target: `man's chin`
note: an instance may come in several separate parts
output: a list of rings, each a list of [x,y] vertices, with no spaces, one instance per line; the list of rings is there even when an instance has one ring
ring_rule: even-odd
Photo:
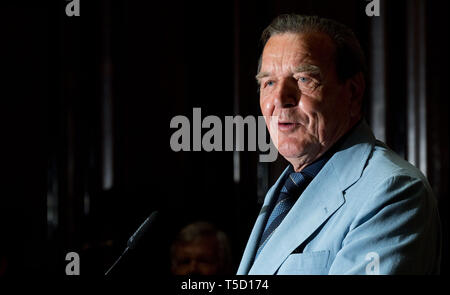
[[[277,149],[282,156],[286,158],[293,158],[298,157],[307,153],[309,149],[305,148],[308,146],[305,142],[299,142],[301,141],[295,139],[287,138],[288,139],[283,139],[278,142],[279,144],[277,147]]]
[[[307,163],[313,161],[315,157],[310,158],[312,157],[310,156],[317,154],[314,149],[303,149],[291,147],[287,148],[280,147],[279,152],[288,162],[292,163],[296,163],[297,165],[302,162]]]
[[[297,150],[283,149],[278,149],[279,152],[285,159],[289,161],[289,160],[299,158],[305,153],[300,152],[302,151]]]

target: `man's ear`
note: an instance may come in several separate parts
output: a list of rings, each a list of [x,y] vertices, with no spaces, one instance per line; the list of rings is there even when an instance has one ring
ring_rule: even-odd
[[[362,72],[358,72],[360,73],[356,74],[351,78],[348,81],[350,89],[350,93],[351,113],[352,116],[358,116],[362,111],[362,101],[364,93],[365,87],[365,82],[364,77]]]

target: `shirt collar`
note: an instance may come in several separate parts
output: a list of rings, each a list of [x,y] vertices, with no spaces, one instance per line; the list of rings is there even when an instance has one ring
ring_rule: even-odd
[[[306,167],[300,172],[297,173],[301,173],[304,175],[306,174],[311,180],[319,173],[321,169],[329,159],[332,155],[332,153],[326,152],[326,153],[312,163]],[[296,173],[294,170],[292,165],[290,165],[289,170],[289,174],[292,173]]]

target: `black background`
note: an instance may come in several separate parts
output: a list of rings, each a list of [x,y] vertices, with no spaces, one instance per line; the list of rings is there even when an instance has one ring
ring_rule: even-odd
[[[277,14],[287,12],[314,14],[333,18],[352,27],[366,52],[370,52],[369,19],[364,12],[366,1],[290,1],[286,0],[240,1],[81,1],[81,16],[68,18],[64,11],[67,1],[40,3],[2,4],[1,31],[3,40],[1,101],[2,181],[0,239],[4,274],[41,273],[64,276],[65,254],[70,251],[80,252],[83,274],[101,275],[125,247],[126,240],[152,211],[159,210],[162,216],[159,226],[137,252],[124,262],[121,271],[128,273],[168,273],[168,246],[179,228],[191,221],[206,220],[214,223],[228,234],[232,244],[234,268],[236,269],[259,208],[256,178],[257,152],[241,152],[241,182],[233,182],[233,154],[229,152],[173,152],[170,148],[170,120],[177,115],[192,116],[192,107],[202,107],[202,117],[234,115],[236,108],[241,116],[260,115],[254,77],[261,47],[259,41],[260,33]],[[429,86],[430,150],[429,162],[440,167],[440,175],[430,175],[430,182],[436,188],[445,235],[443,273],[447,273],[448,127],[448,4],[444,1],[428,1],[427,6],[427,81]],[[389,99],[387,144],[403,155],[406,148],[405,79],[405,8],[408,1],[396,1],[388,6],[387,38]],[[101,153],[102,87],[104,58],[109,56],[111,64],[114,143],[114,185],[109,191],[102,188]],[[47,195],[50,190],[57,194],[59,223],[55,228],[47,225]],[[270,186],[284,162],[280,160],[270,166]],[[90,211],[85,213],[83,200],[87,192],[90,197]],[[234,100],[237,92],[240,100]]]

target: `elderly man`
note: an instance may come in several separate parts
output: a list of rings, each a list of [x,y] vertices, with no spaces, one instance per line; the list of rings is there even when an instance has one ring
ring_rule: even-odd
[[[350,29],[334,21],[317,17],[293,15],[282,15],[275,19],[263,32],[264,47],[256,77],[260,86],[260,106],[273,141],[279,152],[290,164],[267,194],[261,211],[254,226],[238,270],[238,274],[432,274],[439,273],[441,239],[440,224],[435,198],[427,181],[420,171],[397,155],[381,142],[377,141],[362,116],[361,105],[365,86],[364,75],[364,58],[359,43]]]

